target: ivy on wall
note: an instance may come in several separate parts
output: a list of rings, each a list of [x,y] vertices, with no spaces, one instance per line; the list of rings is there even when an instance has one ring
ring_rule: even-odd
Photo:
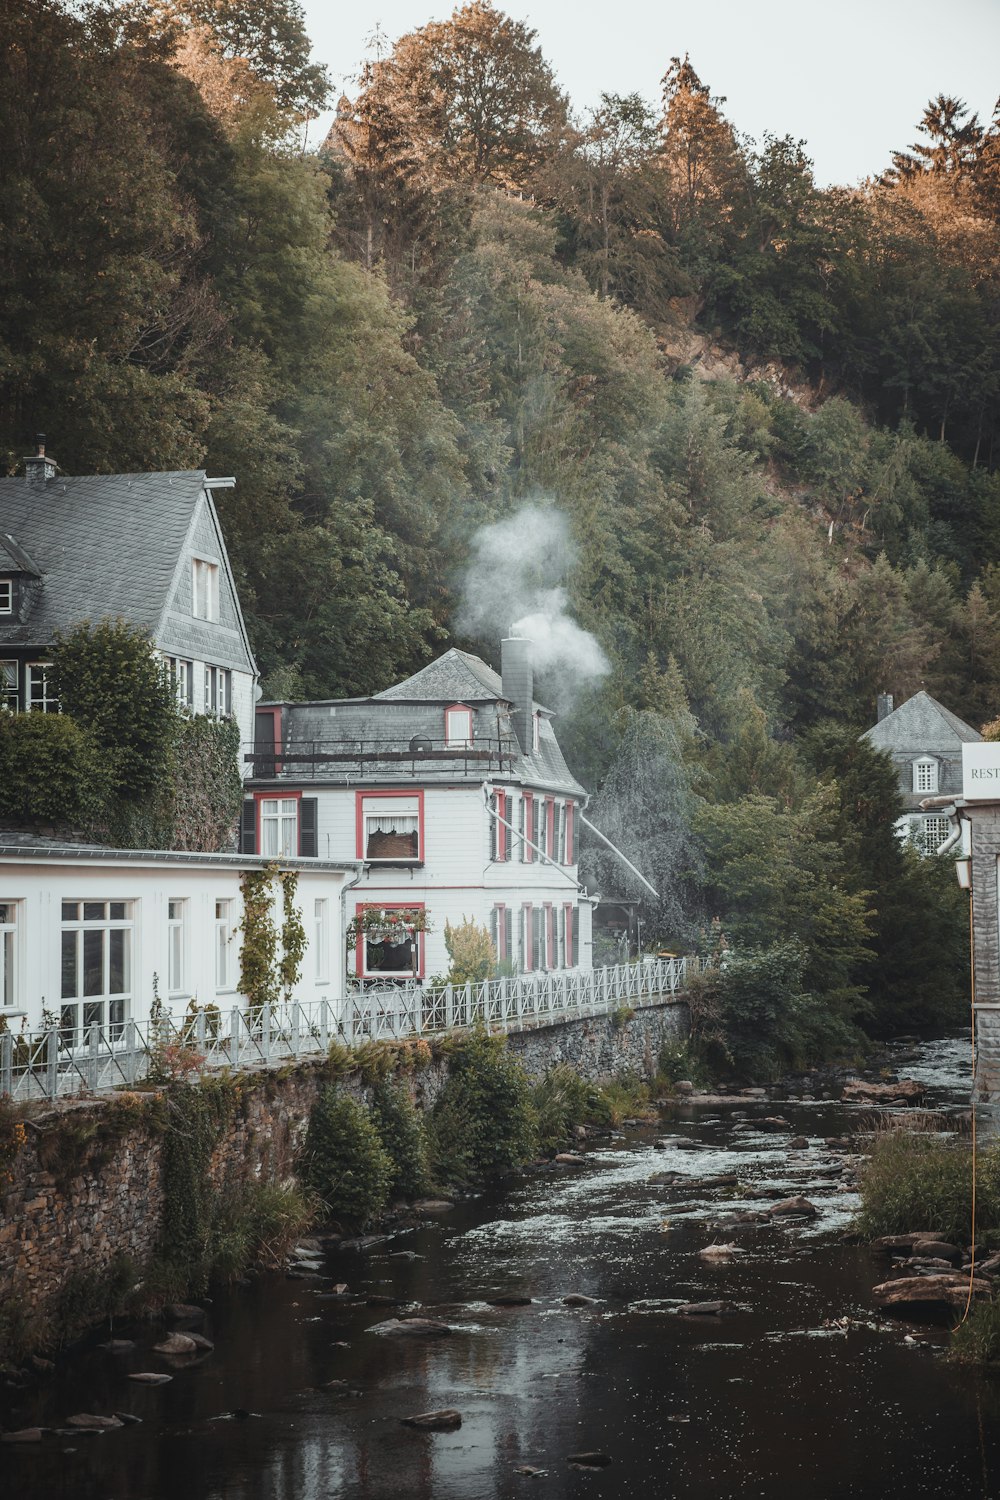
[[[298,876],[295,871],[281,871],[275,863],[261,869],[245,870],[240,877],[243,898],[242,941],[240,956],[240,988],[252,1009],[276,1003],[281,995],[288,1001],[300,977],[307,939],[301,910],[296,904]],[[275,881],[280,886],[282,915],[280,929],[275,914]]]

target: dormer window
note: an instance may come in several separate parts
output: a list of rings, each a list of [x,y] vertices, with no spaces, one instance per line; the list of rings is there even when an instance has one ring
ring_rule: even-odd
[[[201,558],[194,558],[192,563],[193,571],[193,614],[195,618],[216,622],[219,617],[219,567],[217,563]]]
[[[933,757],[925,756],[913,761],[913,793],[931,794],[938,792],[938,763]]]
[[[0,579],[0,616],[11,615],[14,609],[14,587],[11,579]]]
[[[453,705],[445,711],[445,740],[447,748],[468,749],[473,745],[473,717],[471,709],[463,705]]]

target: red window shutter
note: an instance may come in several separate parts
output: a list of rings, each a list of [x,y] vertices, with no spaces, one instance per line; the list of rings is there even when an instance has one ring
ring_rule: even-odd
[[[566,802],[566,865],[572,865],[575,861],[575,804],[571,802]]]
[[[555,946],[554,919],[555,915],[552,905],[547,903],[545,909],[545,921],[546,925],[545,934],[546,945],[545,964],[546,968],[550,969],[554,967],[554,952]]]
[[[549,798],[546,803],[546,837],[544,845],[546,853],[550,859],[554,857],[555,851],[555,799]]]
[[[535,849],[531,846],[535,843],[534,818],[534,800],[532,794],[524,794],[525,818],[526,862],[533,862],[535,858]]]

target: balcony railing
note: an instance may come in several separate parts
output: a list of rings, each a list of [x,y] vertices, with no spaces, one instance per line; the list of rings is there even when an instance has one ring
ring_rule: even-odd
[[[33,1034],[0,1033],[0,1094],[18,1101],[49,1100],[201,1074],[212,1070],[278,1067],[300,1059],[325,1055],[333,1041],[350,1046],[373,1040],[404,1040],[482,1024],[494,1032],[513,1032],[596,1015],[662,1004],[682,991],[689,975],[701,971],[701,960],[681,957],[582,971],[523,975],[463,985],[430,987],[415,981],[361,987],[342,1001],[291,1002],[223,1011],[210,1006],[174,1019],[167,1011],[154,1020],[88,1027],[82,1045],[70,1045],[58,1026]]]
[[[479,774],[509,770],[518,752],[516,742],[509,736],[475,739],[474,743],[458,745],[418,735],[405,739],[382,738],[374,739],[294,739],[280,749],[257,742],[244,748],[243,758],[252,768],[252,776],[267,779],[286,773],[314,776],[323,769],[351,766],[358,774],[371,766],[394,768],[401,774],[415,775],[428,769],[459,768]]]

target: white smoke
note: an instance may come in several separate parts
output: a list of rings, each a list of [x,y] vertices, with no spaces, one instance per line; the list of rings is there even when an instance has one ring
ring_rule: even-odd
[[[568,576],[578,558],[566,517],[551,507],[528,502],[510,517],[479,529],[471,541],[471,558],[463,576],[457,626],[463,632],[493,644],[507,634],[532,640],[534,669],[549,678],[552,692],[564,707],[578,689],[605,675],[611,667],[598,641],[569,615],[566,589],[557,581]]]

